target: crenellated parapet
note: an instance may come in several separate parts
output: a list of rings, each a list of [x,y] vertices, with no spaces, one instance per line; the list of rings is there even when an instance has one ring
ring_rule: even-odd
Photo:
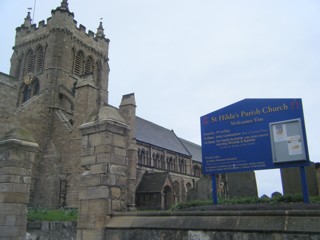
[[[58,15],[57,10],[53,10],[53,14],[52,17],[48,18],[46,24],[45,20],[40,21],[37,27],[37,24],[33,24],[29,26],[29,25],[25,23],[20,26],[16,28],[16,37],[19,38],[23,37],[29,34],[40,33],[40,35],[44,28],[44,30],[51,31],[51,30],[56,28],[54,23],[52,23],[56,20],[60,21],[59,20],[54,18],[62,18],[60,17],[66,13],[60,12]],[[85,26],[81,24],[80,23],[78,27],[77,25],[77,21],[73,19],[73,13],[72,15],[68,14],[68,17],[72,17],[72,18],[70,22],[73,23],[66,26],[72,29],[72,28],[82,33],[98,42],[99,41],[103,41],[108,43],[110,40],[106,38],[102,30],[102,32],[101,33],[101,29],[103,30],[101,21],[98,28],[96,33],[95,33],[91,30],[87,31]],[[60,20],[66,20],[64,15],[64,17]],[[28,14],[30,14],[29,11]]]

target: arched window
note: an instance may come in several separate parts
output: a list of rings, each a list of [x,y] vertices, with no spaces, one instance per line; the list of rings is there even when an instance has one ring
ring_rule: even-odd
[[[152,161],[151,162],[153,167],[157,167],[156,156],[156,155],[154,152],[152,155]]]
[[[37,79],[35,79],[32,85],[32,96],[34,96],[38,94],[40,89],[39,80]]]
[[[169,209],[174,203],[174,198],[172,190],[170,187],[171,186],[166,185],[164,188],[163,192],[164,194],[164,207],[165,209]]]
[[[157,153],[155,157],[155,167],[160,168],[161,168],[161,164],[160,155]]]
[[[39,81],[38,79],[34,79],[31,84],[27,85],[26,84],[24,85],[22,94],[23,94],[22,98],[22,102],[26,102],[28,100],[32,97],[38,94],[40,89]]]
[[[138,163],[141,164],[142,163],[141,150],[139,147],[138,152]]]
[[[76,55],[75,59],[74,74],[78,76],[82,75],[83,73],[83,65],[84,57],[83,53],[79,51]]]
[[[187,192],[189,192],[192,187],[191,183],[189,181],[186,185]]]
[[[25,85],[23,91],[23,102],[26,102],[29,98],[30,100],[31,94],[31,88],[27,85]]]
[[[148,153],[148,152],[143,149],[140,149],[138,152],[138,163],[145,165],[147,164],[147,160],[146,160]]]
[[[15,71],[15,77],[18,79],[20,79],[22,70],[23,70],[22,67],[22,62],[23,56],[20,56],[18,59]]]
[[[171,165],[170,167],[170,161],[169,157],[167,157],[166,164],[167,170],[171,171],[170,170]]]
[[[195,165],[193,168],[194,174],[194,176],[199,177],[201,176],[201,170],[199,166]]]
[[[26,56],[25,69],[25,73],[33,72],[34,70],[34,55],[31,49],[27,54]]]
[[[180,190],[180,185],[178,181],[177,180],[173,182],[173,188],[174,190],[178,201],[181,201]]]
[[[150,155],[148,151],[146,151],[145,158],[145,164],[149,166],[151,166],[151,159]]]
[[[170,167],[171,171],[172,171],[176,170],[174,168],[174,160],[171,156],[170,158],[170,162],[171,166]]]
[[[177,161],[178,162],[177,158],[175,158],[173,159],[174,165],[174,171],[178,172],[179,170],[178,165]]]
[[[41,46],[36,50],[35,59],[35,69],[36,73],[41,73],[43,69],[44,59],[44,55],[43,48]]]
[[[175,171],[175,166],[174,161],[176,161],[172,158],[174,157],[167,157],[167,170],[171,171]]]
[[[91,57],[89,57],[86,59],[85,66],[85,74],[92,73],[93,71],[93,61]]]
[[[179,171],[182,173],[186,173],[185,168],[186,170],[185,165],[185,161],[182,157],[180,160],[179,158]]]
[[[161,155],[160,158],[161,164],[161,168],[164,169],[166,168],[165,159],[163,155]]]

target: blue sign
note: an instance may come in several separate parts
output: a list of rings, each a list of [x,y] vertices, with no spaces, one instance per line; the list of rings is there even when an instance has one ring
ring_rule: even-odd
[[[221,109],[208,114],[201,117],[201,128],[203,171],[206,174],[211,174],[231,172],[237,172],[288,167],[309,166],[309,160],[304,119],[301,99],[245,99]]]

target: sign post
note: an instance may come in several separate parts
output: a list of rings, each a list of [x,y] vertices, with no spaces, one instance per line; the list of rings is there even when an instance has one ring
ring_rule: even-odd
[[[303,195],[304,201],[305,203],[309,203],[308,187],[306,177],[305,171],[305,167],[303,166],[301,166],[300,169],[300,173],[301,183]]]
[[[212,194],[213,204],[216,205],[218,204],[217,190],[216,183],[216,175],[214,174],[211,175],[212,179]]]
[[[301,177],[301,181],[303,182],[306,174],[301,169],[310,164],[309,159],[305,126],[301,99],[245,99],[238,102],[208,114],[201,117],[201,136],[202,146],[203,170],[204,174],[209,174],[213,176],[219,173],[236,172],[293,167],[300,167]],[[305,197],[307,194],[307,188],[303,186]],[[216,189],[216,186],[212,186],[212,190]],[[212,180],[212,184],[217,180]]]

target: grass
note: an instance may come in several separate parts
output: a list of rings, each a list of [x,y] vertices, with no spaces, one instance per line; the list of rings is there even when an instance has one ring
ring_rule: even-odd
[[[30,221],[77,221],[77,218],[78,214],[77,209],[54,209],[50,210],[42,208],[36,208],[38,209],[30,208],[28,209],[27,220]]]

